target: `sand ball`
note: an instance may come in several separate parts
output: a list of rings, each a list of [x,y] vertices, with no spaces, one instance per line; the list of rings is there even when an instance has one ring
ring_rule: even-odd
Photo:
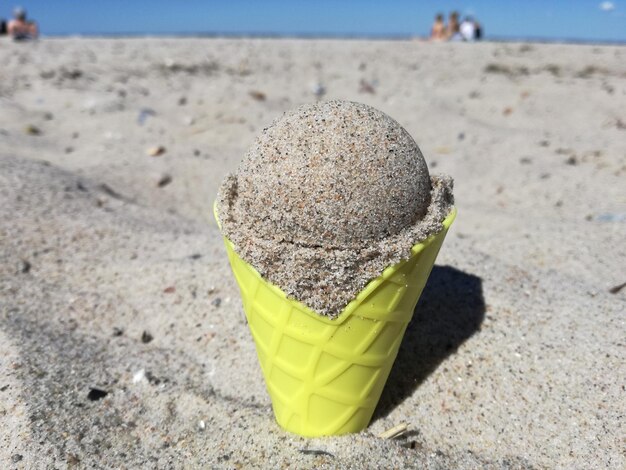
[[[305,105],[286,113],[262,132],[245,156],[236,175],[230,178],[231,192],[236,195],[229,213],[243,224],[254,227],[259,237],[315,247],[338,247],[355,245],[393,235],[424,217],[430,203],[431,182],[425,161],[416,143],[400,124],[382,112],[364,104],[337,100]]]

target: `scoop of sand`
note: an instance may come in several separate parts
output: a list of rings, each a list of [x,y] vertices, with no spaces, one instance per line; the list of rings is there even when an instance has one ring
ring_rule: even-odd
[[[300,107],[285,114],[264,130],[245,156],[237,172],[227,177],[220,188],[218,210],[224,233],[234,244],[237,252],[267,279],[317,312],[333,317],[372,279],[388,266],[409,257],[411,247],[439,230],[452,205],[452,181],[446,177],[430,177],[424,158],[414,140],[400,124],[385,114],[367,105],[344,101],[329,101]]]

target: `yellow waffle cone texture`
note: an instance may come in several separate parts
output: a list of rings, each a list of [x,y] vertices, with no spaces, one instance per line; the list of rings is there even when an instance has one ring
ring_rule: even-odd
[[[362,431],[370,421],[398,351],[402,338],[447,232],[456,215],[454,208],[444,222],[444,229],[424,242],[413,246],[411,258],[385,269],[382,275],[373,280],[347,305],[338,318],[333,320],[317,314],[300,302],[289,298],[276,286],[265,280],[253,267],[238,256],[230,242],[224,239],[231,267],[240,288],[245,313],[255,342],[259,360],[277,421],[286,430],[304,436],[338,435]]]

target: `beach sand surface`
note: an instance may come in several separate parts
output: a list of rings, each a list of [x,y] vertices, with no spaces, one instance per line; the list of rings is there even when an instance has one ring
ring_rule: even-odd
[[[374,468],[625,468],[625,344],[626,270],[626,47],[501,43],[431,44],[415,41],[227,39],[100,39],[66,38],[19,44],[0,42],[0,468]],[[308,440],[285,432],[275,423],[238,293],[211,210],[220,180],[235,168],[256,135],[289,108],[322,98],[361,101],[390,114],[414,136],[432,171],[454,177],[458,214],[423,294],[370,427],[361,434]],[[403,422],[408,432],[392,440],[377,436]]]

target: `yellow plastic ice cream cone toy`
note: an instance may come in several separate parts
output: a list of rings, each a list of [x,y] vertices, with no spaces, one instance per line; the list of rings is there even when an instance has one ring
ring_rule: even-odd
[[[456,215],[454,207],[444,221],[442,231],[413,246],[410,258],[385,269],[380,276],[370,281],[342,311],[336,319],[330,319],[316,313],[302,303],[287,297],[283,291],[263,278],[249,263],[241,259],[228,239],[224,239],[231,267],[240,288],[243,304],[277,422],[286,430],[304,436],[337,435],[358,432],[368,426],[398,351],[403,336],[448,230]]]

